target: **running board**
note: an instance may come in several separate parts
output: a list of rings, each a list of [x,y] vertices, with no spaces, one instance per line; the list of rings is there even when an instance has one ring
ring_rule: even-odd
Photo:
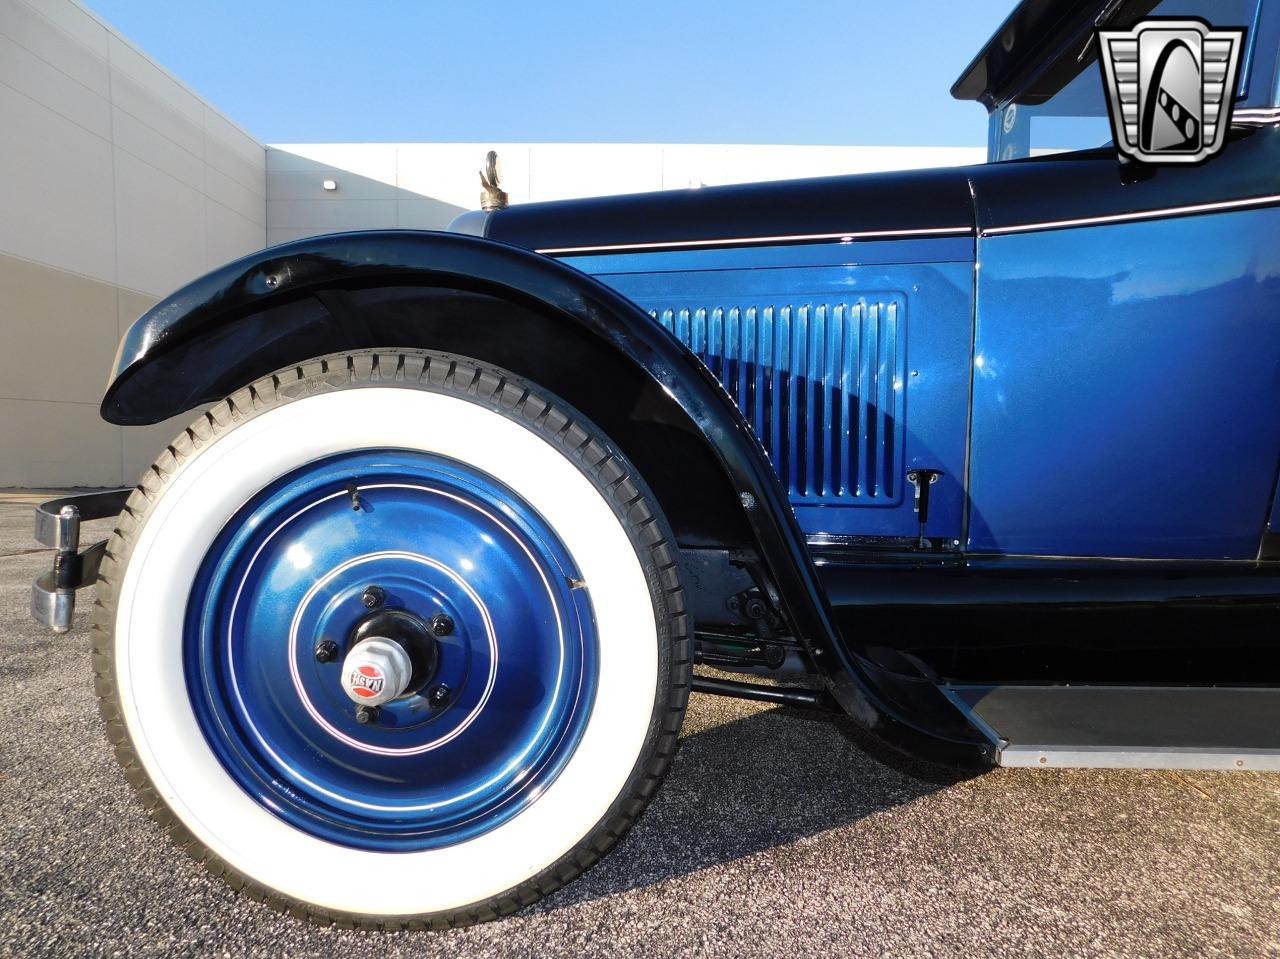
[[[1280,688],[982,685],[947,685],[942,691],[996,742],[999,765],[1029,767],[1267,770],[1280,772]]]
[[[1280,772],[1280,750],[1238,750],[1212,751],[1174,748],[1162,749],[1133,749],[1125,747],[1091,747],[1011,746],[999,751],[998,761],[1001,766],[1048,768],[1097,768],[1219,770],[1224,769]]]

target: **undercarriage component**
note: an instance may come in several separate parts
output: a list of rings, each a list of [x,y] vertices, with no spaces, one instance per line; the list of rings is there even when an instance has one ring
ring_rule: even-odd
[[[724,668],[745,668],[764,667],[772,670],[782,667],[787,658],[787,650],[780,645],[747,638],[741,638],[699,633],[695,639],[695,663]]]
[[[692,691],[800,708],[828,711],[837,711],[837,706],[828,694],[822,690],[766,685],[695,675],[692,680]]]

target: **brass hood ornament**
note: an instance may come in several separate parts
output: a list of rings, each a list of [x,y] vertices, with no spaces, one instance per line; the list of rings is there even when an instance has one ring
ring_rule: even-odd
[[[487,212],[505,209],[509,206],[509,198],[507,193],[500,189],[498,159],[496,151],[490,150],[487,155],[485,170],[480,172],[480,178],[483,188],[480,200],[481,209]]]

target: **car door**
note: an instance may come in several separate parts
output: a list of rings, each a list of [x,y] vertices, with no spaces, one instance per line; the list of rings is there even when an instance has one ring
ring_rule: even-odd
[[[974,174],[979,234],[967,549],[979,553],[1191,559],[1255,559],[1270,511],[1280,453],[1280,131],[1273,122],[1235,138],[1221,154],[1196,167],[1122,168],[1111,149],[988,165]]]

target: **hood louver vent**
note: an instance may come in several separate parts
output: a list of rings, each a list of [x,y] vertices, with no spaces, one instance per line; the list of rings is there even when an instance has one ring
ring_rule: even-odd
[[[900,294],[877,294],[856,299],[820,299],[709,305],[647,304],[653,317],[696,353],[717,377],[745,415],[768,452],[795,505],[892,505],[901,502],[904,434],[905,300]]]

